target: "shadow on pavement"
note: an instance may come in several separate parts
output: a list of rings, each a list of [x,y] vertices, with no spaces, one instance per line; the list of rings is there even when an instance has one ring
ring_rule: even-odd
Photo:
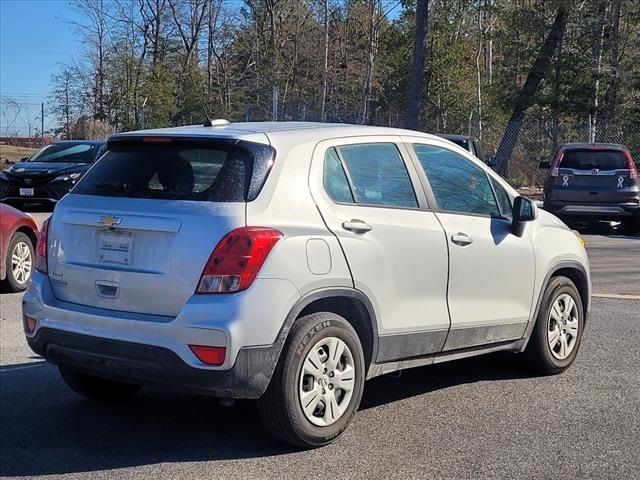
[[[624,225],[619,222],[588,222],[575,222],[568,224],[570,228],[578,231],[582,234],[589,235],[600,235],[612,238],[621,237],[634,239],[635,238],[640,239],[640,234],[633,234],[628,232]]]
[[[202,396],[189,396],[148,388],[130,402],[106,404],[87,401],[70,392],[64,384],[55,367],[43,362],[11,365],[0,368],[0,476],[28,476],[86,472],[170,462],[191,462],[264,457],[290,453],[294,451],[270,438],[261,426],[254,401],[241,401],[231,408],[219,406],[215,399]],[[367,382],[361,409],[368,409],[455,385],[490,380],[525,378],[528,373],[516,367],[513,355],[492,355],[486,357],[415,369],[397,378],[383,377]]]

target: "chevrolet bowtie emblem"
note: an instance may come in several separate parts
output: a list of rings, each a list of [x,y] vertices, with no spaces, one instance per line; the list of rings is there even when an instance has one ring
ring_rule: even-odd
[[[108,215],[100,218],[98,223],[110,228],[114,228],[115,226],[120,224],[122,222],[122,218],[115,217],[110,215]]]

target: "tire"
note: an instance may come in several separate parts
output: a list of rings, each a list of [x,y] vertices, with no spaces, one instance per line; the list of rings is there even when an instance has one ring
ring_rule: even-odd
[[[141,389],[141,385],[133,384],[107,379],[84,373],[64,367],[59,367],[60,373],[66,384],[76,393],[89,399],[109,402],[126,400],[132,397]]]
[[[35,262],[34,247],[30,238],[25,234],[21,232],[16,232],[10,240],[5,261],[6,275],[3,286],[13,292],[19,292],[23,291],[27,288]]]
[[[334,441],[347,427],[354,417],[361,400],[365,377],[365,364],[363,351],[358,335],[350,324],[342,317],[332,313],[322,312],[308,315],[298,320],[292,328],[267,391],[257,402],[263,424],[272,436],[290,445],[305,448],[321,447]],[[338,365],[328,356],[329,345],[342,345],[346,347],[340,357]],[[310,359],[319,363],[318,378],[306,373],[314,369]],[[338,387],[341,375],[344,379],[345,390]],[[303,411],[303,399],[308,402],[308,414]]]
[[[627,232],[631,234],[636,234],[640,233],[640,211],[639,211],[635,213],[635,214],[632,218],[628,220],[627,227]]]
[[[535,372],[545,375],[553,375],[561,373],[571,366],[575,359],[580,346],[584,327],[584,311],[580,295],[574,283],[567,277],[560,276],[552,278],[546,288],[531,337],[525,351],[525,359],[528,367]]]

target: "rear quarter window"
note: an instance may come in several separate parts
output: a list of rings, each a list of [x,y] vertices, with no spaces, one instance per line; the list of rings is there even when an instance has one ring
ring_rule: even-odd
[[[172,199],[197,201],[230,202],[252,201],[257,196],[269,172],[275,153],[271,147],[247,142],[228,142],[176,141],[169,143],[114,142],[91,170],[87,173],[73,190],[73,194],[143,198]]]

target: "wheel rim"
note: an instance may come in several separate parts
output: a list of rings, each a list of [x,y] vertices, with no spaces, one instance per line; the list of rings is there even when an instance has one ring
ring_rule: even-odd
[[[331,425],[343,416],[351,401],[355,384],[356,372],[352,353],[346,343],[337,337],[327,337],[316,343],[307,355],[302,366],[299,382],[299,396],[302,409],[307,419],[315,425],[323,427]]]
[[[18,284],[23,285],[29,280],[32,269],[32,257],[30,247],[24,242],[18,242],[15,246],[12,253],[11,260],[13,277]]]
[[[551,354],[558,360],[564,360],[571,354],[577,343],[579,331],[578,309],[575,301],[569,294],[562,294],[556,298],[552,305],[548,319],[547,338],[548,343]]]

